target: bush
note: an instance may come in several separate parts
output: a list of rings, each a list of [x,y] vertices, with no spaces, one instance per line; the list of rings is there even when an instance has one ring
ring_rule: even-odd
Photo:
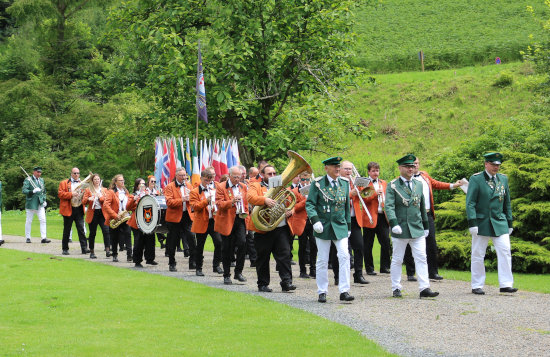
[[[507,72],[502,72],[493,84],[494,87],[498,87],[501,88],[506,87],[512,85],[513,81],[513,77],[511,73]]]

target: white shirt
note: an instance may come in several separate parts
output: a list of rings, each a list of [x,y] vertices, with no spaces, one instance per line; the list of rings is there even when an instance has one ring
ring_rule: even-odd
[[[101,209],[101,205],[100,204],[99,199],[98,197],[94,195],[95,199],[94,197],[94,202],[92,208],[95,209]],[[101,192],[101,188],[100,187],[99,192]]]
[[[490,180],[491,178],[495,177],[494,176],[490,174],[486,169],[485,172],[488,176]]]
[[[380,187],[380,183],[379,178],[377,179],[369,178],[372,180],[373,184],[373,186],[376,192],[378,191]],[[382,208],[382,203],[383,203],[381,198],[379,196],[378,202],[379,200],[378,209],[378,213],[382,213],[383,209]]]
[[[204,187],[201,183],[200,187],[202,191],[205,195],[206,200],[207,199],[211,196],[212,198],[211,203],[207,205],[207,209],[209,213],[209,219],[213,218],[212,211],[212,206],[214,203],[215,192],[209,191],[208,192],[207,187]]]
[[[180,183],[176,180],[177,185],[180,185],[180,191],[182,195],[182,197],[185,196],[185,195],[188,190],[185,184]],[[185,211],[187,209],[186,205],[186,201],[183,201],[183,210]]]
[[[427,183],[426,179],[421,175],[417,176],[413,176],[416,180],[422,183],[423,189],[423,194],[425,202],[425,207],[427,211],[431,209],[430,192],[428,182]]]
[[[122,189],[118,189],[118,191],[117,191],[120,202],[119,209],[119,213],[126,210],[126,206],[128,201],[128,198],[124,190]]]

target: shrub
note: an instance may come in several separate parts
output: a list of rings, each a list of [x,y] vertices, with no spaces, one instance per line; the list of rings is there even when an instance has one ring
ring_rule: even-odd
[[[511,73],[507,72],[502,72],[498,77],[493,84],[494,87],[498,87],[501,88],[506,87],[512,85],[513,81],[513,77]]]

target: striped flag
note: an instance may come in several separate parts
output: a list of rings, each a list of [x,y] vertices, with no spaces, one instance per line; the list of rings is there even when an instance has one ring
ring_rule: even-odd
[[[170,180],[174,179],[175,175],[176,167],[176,157],[174,144],[175,144],[173,137],[170,141],[169,161]]]
[[[177,139],[174,138],[174,144],[176,148],[176,168],[182,167],[182,162],[184,162],[183,149],[183,148],[179,142],[179,138]]]
[[[237,140],[235,138],[231,146],[232,156],[233,162],[235,162],[235,164],[242,165],[242,162],[241,164],[239,153]]]
[[[198,118],[202,119],[204,122],[208,123],[207,110],[206,105],[205,86],[203,70],[202,57],[200,47],[200,43],[199,41],[198,50],[198,65],[197,69],[196,92],[196,102],[197,112]]]
[[[220,171],[221,175],[223,175],[228,174],[227,159],[227,153],[225,145],[225,138],[222,142],[222,144],[220,152]]]
[[[191,180],[193,187],[195,187],[200,184],[200,172],[197,153],[197,141],[195,141],[192,146],[192,155],[193,169],[192,173]]]
[[[162,146],[161,142],[159,138],[158,137],[155,141],[155,166],[154,175],[158,184],[160,185],[161,180],[162,176],[162,157],[163,159],[162,150]]]
[[[228,139],[227,144],[226,151],[226,155],[227,165],[228,169],[236,165],[236,164],[232,159],[232,151],[230,142]]]
[[[163,140],[163,147],[162,164],[161,183],[161,187],[162,189],[169,183],[170,179],[169,156],[167,144],[165,140]]]
[[[192,172],[191,169],[191,155],[189,142],[189,138],[187,138],[186,140],[186,144],[185,163],[185,168],[187,173],[189,174]]]

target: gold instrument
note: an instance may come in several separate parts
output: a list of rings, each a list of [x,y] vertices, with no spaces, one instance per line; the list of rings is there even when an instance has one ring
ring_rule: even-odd
[[[371,215],[363,199],[366,198],[370,197],[371,195],[375,193],[374,188],[368,186],[364,188],[360,192],[355,184],[355,179],[361,176],[354,165],[352,165],[353,171],[351,179],[352,179],[354,188],[359,198],[359,200],[370,221],[370,225],[374,223]],[[372,190],[367,190],[367,189],[371,189]]]
[[[85,189],[91,186],[93,186],[91,178],[93,174],[90,172],[88,176],[83,180],[76,185],[72,191],[77,193],[77,195],[74,195],[71,199],[71,203],[72,207],[77,207],[81,205]]]
[[[291,160],[281,175],[282,185],[278,187],[271,188],[266,192],[265,196],[276,201],[276,205],[270,208],[266,205],[260,206],[255,206],[251,214],[251,218],[256,228],[262,231],[270,231],[276,228],[285,217],[285,213],[293,208],[296,202],[296,197],[291,191],[286,189],[286,185],[291,182],[293,178],[303,171],[312,173],[312,169],[305,159],[295,152],[289,150],[287,153]]]
[[[116,219],[111,219],[109,223],[110,228],[115,229],[121,225],[122,223],[126,222],[131,218],[131,214],[126,210],[125,210],[121,212],[120,217],[114,218]]]

